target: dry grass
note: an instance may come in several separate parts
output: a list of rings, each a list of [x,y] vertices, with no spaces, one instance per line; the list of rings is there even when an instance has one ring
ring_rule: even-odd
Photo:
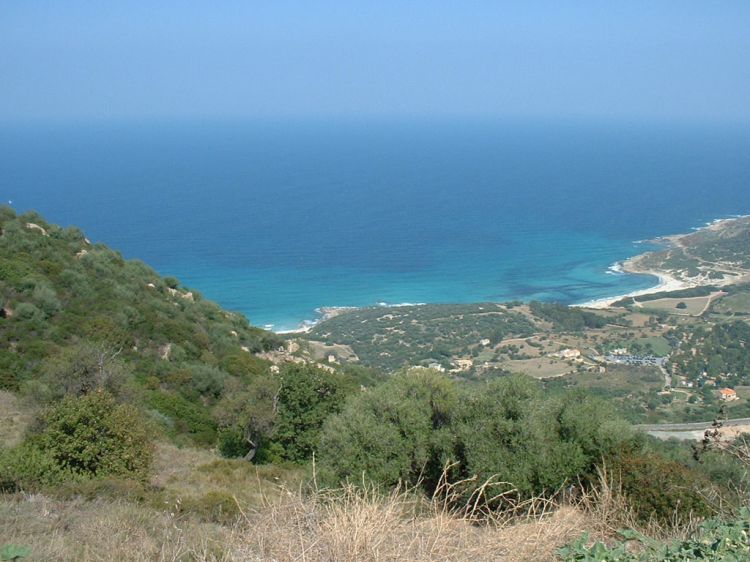
[[[118,560],[147,561],[206,560],[231,560],[225,552],[224,545],[233,543],[231,530],[219,526],[178,519],[168,513],[161,513],[121,501],[97,500],[87,502],[80,500],[61,502],[39,495],[5,497],[0,503],[0,536],[3,544],[9,543],[32,546],[32,554],[29,560],[59,561],[75,560],[80,562]]]
[[[272,465],[262,466],[253,465],[243,460],[218,458],[216,454],[209,451],[189,448],[179,448],[167,443],[159,443],[156,448],[151,484],[164,491],[166,496],[180,500],[197,500],[211,494],[224,494],[232,502],[236,501],[247,508],[254,508],[263,505],[280,493],[280,485],[282,481],[289,486],[301,481],[305,471],[297,468],[286,468]]]
[[[677,315],[688,316],[696,316],[701,314],[701,313],[717,293],[715,293],[709,296],[678,298],[664,298],[640,302],[640,306],[645,309],[662,311]],[[685,302],[686,308],[680,309],[675,306],[681,302]]]
[[[15,446],[20,442],[28,426],[33,418],[33,413],[29,407],[23,404],[21,400],[15,395],[6,391],[0,391],[0,446],[11,447]]]
[[[323,562],[368,561],[442,561],[553,560],[557,549],[577,538],[595,523],[583,511],[574,507],[560,507],[542,516],[513,521],[490,519],[479,525],[468,516],[459,516],[444,510],[434,502],[424,506],[409,493],[397,491],[384,498],[373,490],[350,487],[337,491],[335,498],[325,494],[308,497],[291,493],[282,501],[269,505],[262,510],[247,514],[238,534],[238,549],[243,559],[256,560]]]
[[[395,493],[384,497],[371,490],[352,488],[309,496],[292,492],[260,509],[246,513],[241,522],[233,527],[211,524],[123,502],[100,499],[88,502],[77,500],[62,502],[38,495],[7,497],[0,501],[0,534],[2,542],[32,546],[31,560],[76,560],[84,562],[103,560],[160,560],[319,562],[366,561],[439,561],[553,560],[557,548],[575,539],[596,523],[583,510],[573,507],[561,507],[542,516],[513,522],[490,521],[480,525],[467,518],[436,510],[432,504],[423,505],[410,493]]]
[[[116,560],[290,562],[505,561],[554,561],[557,550],[589,531],[592,540],[609,540],[622,527],[636,528],[654,537],[671,538],[689,533],[689,525],[674,533],[656,526],[640,528],[611,477],[601,470],[599,488],[573,502],[542,499],[513,504],[513,495],[503,496],[503,504],[514,507],[499,513],[483,509],[485,485],[467,501],[457,502],[463,484],[443,484],[433,498],[426,498],[413,490],[396,490],[386,495],[368,486],[348,486],[335,490],[291,488],[264,479],[255,467],[217,460],[210,453],[162,445],[159,450],[155,483],[185,495],[202,495],[216,490],[231,496],[241,518],[234,524],[216,524],[187,511],[100,497],[89,502],[78,498],[62,501],[39,495],[0,496],[0,542],[32,546],[32,560]]]

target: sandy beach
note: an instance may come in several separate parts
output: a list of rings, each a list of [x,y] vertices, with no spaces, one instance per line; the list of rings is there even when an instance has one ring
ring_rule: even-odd
[[[652,275],[658,279],[658,283],[652,287],[631,292],[625,294],[597,299],[578,304],[572,305],[577,307],[588,308],[602,309],[610,307],[616,302],[625,298],[641,296],[658,292],[670,291],[674,291],[691,287],[697,286],[697,284],[689,284],[674,277],[664,272],[643,270],[633,271],[624,266],[622,270],[628,273]]]
[[[284,330],[276,331],[277,334],[284,334],[307,333],[320,322],[330,319],[343,313],[349,311],[356,309],[358,307],[321,307],[315,310],[319,315],[318,319],[304,321],[298,328],[290,330]]]
[[[659,281],[652,287],[619,295],[601,298],[573,305],[577,307],[601,309],[608,308],[618,301],[627,298],[662,292],[674,291],[708,285],[723,285],[742,281],[745,277],[739,277],[735,279],[715,280],[708,280],[703,276],[696,278],[684,279],[676,277],[672,272],[666,270],[646,268],[641,265],[643,259],[657,252],[648,252],[634,256],[620,263],[619,270],[630,274],[651,275]],[[748,218],[747,216],[738,216],[729,218],[717,219],[689,233],[663,236],[649,242],[664,246],[662,251],[671,247],[684,246],[683,240],[701,231],[719,231],[731,225],[736,221]]]

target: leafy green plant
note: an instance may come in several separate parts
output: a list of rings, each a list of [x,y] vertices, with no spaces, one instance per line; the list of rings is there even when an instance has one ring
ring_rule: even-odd
[[[619,531],[622,540],[609,546],[599,542],[589,546],[589,534],[585,534],[573,543],[559,550],[558,553],[563,561],[610,562],[644,562],[648,561],[687,562],[696,560],[734,562],[750,560],[750,509],[742,507],[737,520],[710,519],[703,523],[695,535],[683,541],[661,542],[629,529]],[[637,548],[632,547],[628,543],[637,543]]]
[[[27,546],[22,546],[11,544],[5,544],[0,550],[0,560],[4,562],[7,561],[13,561],[28,557],[31,553],[32,549]]]

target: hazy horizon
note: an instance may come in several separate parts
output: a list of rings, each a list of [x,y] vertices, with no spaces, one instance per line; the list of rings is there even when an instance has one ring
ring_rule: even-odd
[[[232,1],[212,5],[196,2],[128,2],[126,6],[73,1],[62,4],[50,2],[4,2],[0,7],[0,122],[298,119],[496,119],[750,123],[750,69],[746,62],[750,49],[750,3],[735,0],[713,4],[691,1],[604,3],[589,0],[566,5],[550,2],[376,3],[309,3],[282,1],[264,5]]]

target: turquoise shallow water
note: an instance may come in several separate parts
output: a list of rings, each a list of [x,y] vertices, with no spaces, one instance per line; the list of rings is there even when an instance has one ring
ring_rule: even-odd
[[[287,330],[315,317],[317,307],[412,302],[466,302],[531,298],[575,303],[655,285],[652,277],[611,274],[610,265],[646,249],[633,241],[691,229],[715,218],[750,213],[750,131],[734,128],[521,123],[289,122],[284,123],[203,123],[0,126],[0,200],[12,200],[17,210],[37,209],[53,222],[79,225],[91,236],[170,274],[228,308],[245,312],[253,323]]]

